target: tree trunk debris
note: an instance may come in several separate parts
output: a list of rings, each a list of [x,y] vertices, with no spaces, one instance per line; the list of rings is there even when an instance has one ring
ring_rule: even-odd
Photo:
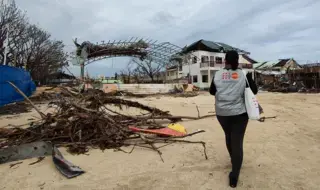
[[[144,105],[134,101],[121,99],[121,98],[110,96],[100,91],[92,91],[80,94],[64,89],[64,92],[57,96],[55,100],[49,104],[56,106],[56,112],[51,114],[44,114],[37,109],[42,118],[40,121],[35,121],[28,128],[17,126],[4,128],[0,129],[0,149],[6,147],[39,141],[50,141],[53,145],[66,147],[69,152],[77,154],[83,154],[87,153],[89,148],[113,149],[125,152],[120,148],[124,146],[133,146],[132,150],[126,153],[132,153],[135,147],[139,147],[150,148],[158,153],[163,162],[162,153],[159,149],[167,145],[174,143],[194,143],[203,145],[205,158],[207,158],[205,142],[197,141],[180,140],[175,137],[162,137],[134,132],[128,128],[130,126],[156,128],[164,127],[157,120],[168,120],[168,122],[176,122],[185,119],[196,120],[214,116],[214,114],[210,115],[200,116],[199,109],[197,117],[183,116],[175,116],[166,111]],[[124,106],[129,108],[134,107],[148,112],[148,114],[138,115],[129,115],[111,110],[108,105],[118,106],[121,110]],[[205,131],[199,131],[178,138],[183,138],[204,132]],[[157,147],[155,143],[161,143],[162,145]],[[33,104],[29,98],[31,105]]]

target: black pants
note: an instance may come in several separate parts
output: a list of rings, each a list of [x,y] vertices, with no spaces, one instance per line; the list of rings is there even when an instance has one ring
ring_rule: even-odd
[[[248,122],[248,116],[246,113],[244,114],[233,116],[217,116],[217,118],[223,129],[225,133],[226,145],[231,158],[232,167],[232,171],[233,175],[238,177],[240,173],[241,165],[242,167],[243,155],[243,142],[244,136]]]

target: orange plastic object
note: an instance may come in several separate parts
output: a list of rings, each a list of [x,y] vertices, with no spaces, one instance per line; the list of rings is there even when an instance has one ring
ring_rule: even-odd
[[[129,130],[130,129],[135,132],[147,133],[152,134],[162,135],[169,136],[185,136],[186,134],[173,130],[169,128],[153,129],[143,129],[131,126],[129,126]]]

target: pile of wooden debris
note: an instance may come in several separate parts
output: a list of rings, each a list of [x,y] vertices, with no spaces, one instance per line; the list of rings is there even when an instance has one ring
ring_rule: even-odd
[[[147,106],[134,101],[126,100],[116,97],[107,95],[100,91],[90,91],[86,93],[79,93],[66,89],[61,93],[53,97],[57,98],[49,104],[56,108],[56,112],[51,114],[46,115],[37,110],[42,117],[41,121],[35,122],[26,128],[19,126],[11,126],[0,130],[0,148],[2,148],[40,141],[49,141],[57,146],[66,146],[70,152],[79,154],[87,152],[89,147],[103,149],[114,149],[121,150],[122,146],[134,145],[152,149],[158,152],[161,157],[160,147],[156,147],[154,143],[171,143],[175,142],[196,143],[202,144],[205,150],[205,143],[200,141],[196,142],[178,139],[200,133],[198,132],[177,137],[175,136],[169,136],[147,135],[130,129],[131,126],[143,129],[157,129],[167,127],[160,124],[159,120],[166,120],[170,123],[174,123],[183,119],[200,119],[213,116],[212,115],[193,117],[173,116],[168,112],[152,107]],[[125,106],[129,108],[133,107],[147,111],[149,114],[137,115],[127,115],[110,109],[110,105],[121,107]],[[51,97],[46,95],[46,98]]]

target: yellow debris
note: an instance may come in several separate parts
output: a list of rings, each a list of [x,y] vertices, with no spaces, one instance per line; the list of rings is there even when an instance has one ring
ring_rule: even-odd
[[[178,123],[172,123],[168,125],[168,129],[169,128],[176,131],[186,134],[187,134],[187,132],[185,128],[185,127]]]

